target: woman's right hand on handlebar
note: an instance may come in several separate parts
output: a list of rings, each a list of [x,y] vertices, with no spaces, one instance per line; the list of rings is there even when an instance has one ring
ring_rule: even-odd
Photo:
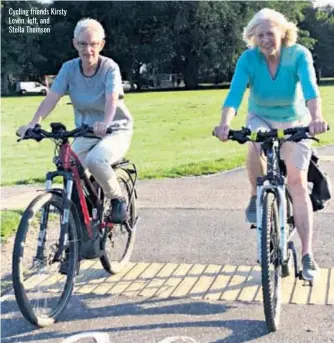
[[[214,129],[214,135],[219,139],[224,142],[228,140],[228,137],[230,129],[229,125],[225,124],[217,126]]]
[[[16,134],[18,137],[19,135],[22,140],[24,138],[26,133],[28,129],[30,129],[34,128],[36,124],[30,123],[26,125],[24,125],[22,126],[17,129]]]
[[[19,127],[16,132],[17,137],[18,136],[20,136],[21,139],[23,139],[26,133],[29,128],[31,128],[33,127],[28,125],[24,125],[20,127]]]

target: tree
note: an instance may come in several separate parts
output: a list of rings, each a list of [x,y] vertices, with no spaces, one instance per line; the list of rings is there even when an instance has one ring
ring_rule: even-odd
[[[26,16],[16,15],[9,15],[9,9],[17,10],[21,9],[28,10],[33,7],[41,7],[41,5],[34,1],[24,1],[20,2],[14,1],[6,1],[1,3],[1,19],[2,23],[1,27],[2,45],[1,61],[2,65],[1,74],[2,87],[1,92],[5,95],[9,94],[9,78],[16,78],[25,77],[38,74],[38,67],[41,62],[45,61],[45,57],[40,53],[39,36],[34,34],[18,33],[10,33],[9,28],[9,16],[11,19],[24,18]]]
[[[326,76],[334,76],[334,8],[329,6],[322,8],[309,8],[305,9],[305,20],[301,23],[302,27],[309,31],[311,36],[316,39],[313,52],[315,60],[315,64],[319,74]]]

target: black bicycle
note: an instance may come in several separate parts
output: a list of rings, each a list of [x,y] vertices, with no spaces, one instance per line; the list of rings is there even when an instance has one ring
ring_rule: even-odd
[[[54,141],[56,148],[53,160],[57,170],[46,174],[46,190],[32,201],[24,212],[19,225],[14,244],[12,277],[15,296],[19,307],[25,318],[33,324],[42,327],[54,323],[65,309],[72,293],[76,276],[79,272],[80,260],[99,258],[104,269],[112,275],[122,270],[130,259],[134,244],[136,228],[138,221],[136,202],[137,195],[135,187],[137,176],[137,171],[134,164],[124,159],[113,164],[123,195],[126,200],[129,217],[123,224],[113,224],[108,220],[111,208],[110,201],[104,196],[103,191],[93,177],[87,174],[76,155],[72,150],[69,141],[69,137],[86,137],[95,138],[92,127],[84,126],[68,132],[62,123],[51,123],[51,133],[44,130],[38,125],[28,130],[23,139],[32,139],[38,141],[48,138]],[[63,187],[57,188],[53,187],[53,182],[55,178],[61,179]],[[111,134],[111,128],[106,132]]]

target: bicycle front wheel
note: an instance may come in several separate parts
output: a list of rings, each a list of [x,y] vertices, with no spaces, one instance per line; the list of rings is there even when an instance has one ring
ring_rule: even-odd
[[[280,254],[280,232],[279,228],[277,199],[273,193],[267,193],[264,198],[263,207],[262,227],[261,254],[262,280],[263,300],[266,323],[269,331],[276,331],[279,327],[281,304],[281,277]]]
[[[78,246],[75,222],[70,212],[68,230],[62,249],[60,245],[60,239],[64,236],[60,229],[64,212],[62,196],[51,193],[43,193],[34,199],[26,209],[21,219],[15,239],[13,255],[12,274],[14,291],[17,303],[23,315],[28,321],[37,326],[43,327],[54,323],[66,307],[72,293],[78,258]]]
[[[129,216],[127,223],[115,225],[111,228],[105,228],[104,230],[108,230],[107,235],[104,252],[100,259],[103,267],[106,271],[113,274],[119,273],[126,265],[129,261],[133,250],[136,232],[134,227],[137,216],[136,209],[136,201],[132,181],[127,173],[121,169],[117,169],[117,179],[121,188],[123,197],[124,197],[128,206]],[[109,207],[109,201],[106,201],[105,208]],[[104,234],[104,231],[101,233]]]

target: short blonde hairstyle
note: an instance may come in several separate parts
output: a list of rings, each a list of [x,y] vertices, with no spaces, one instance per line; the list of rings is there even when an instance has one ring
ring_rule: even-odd
[[[264,8],[255,14],[244,29],[243,34],[243,39],[246,43],[248,47],[254,47],[255,45],[254,36],[255,38],[255,29],[261,22],[266,21],[272,22],[274,24],[279,26],[282,31],[284,37],[282,43],[285,46],[291,46],[296,43],[297,39],[297,35],[298,29],[296,25],[292,22],[288,21],[286,17],[281,13],[269,8]]]
[[[81,32],[86,30],[89,29],[90,29],[98,33],[100,37],[101,40],[105,38],[105,32],[103,27],[101,24],[101,23],[94,19],[88,18],[84,18],[77,22],[75,29],[74,30],[74,38],[77,39]]]

